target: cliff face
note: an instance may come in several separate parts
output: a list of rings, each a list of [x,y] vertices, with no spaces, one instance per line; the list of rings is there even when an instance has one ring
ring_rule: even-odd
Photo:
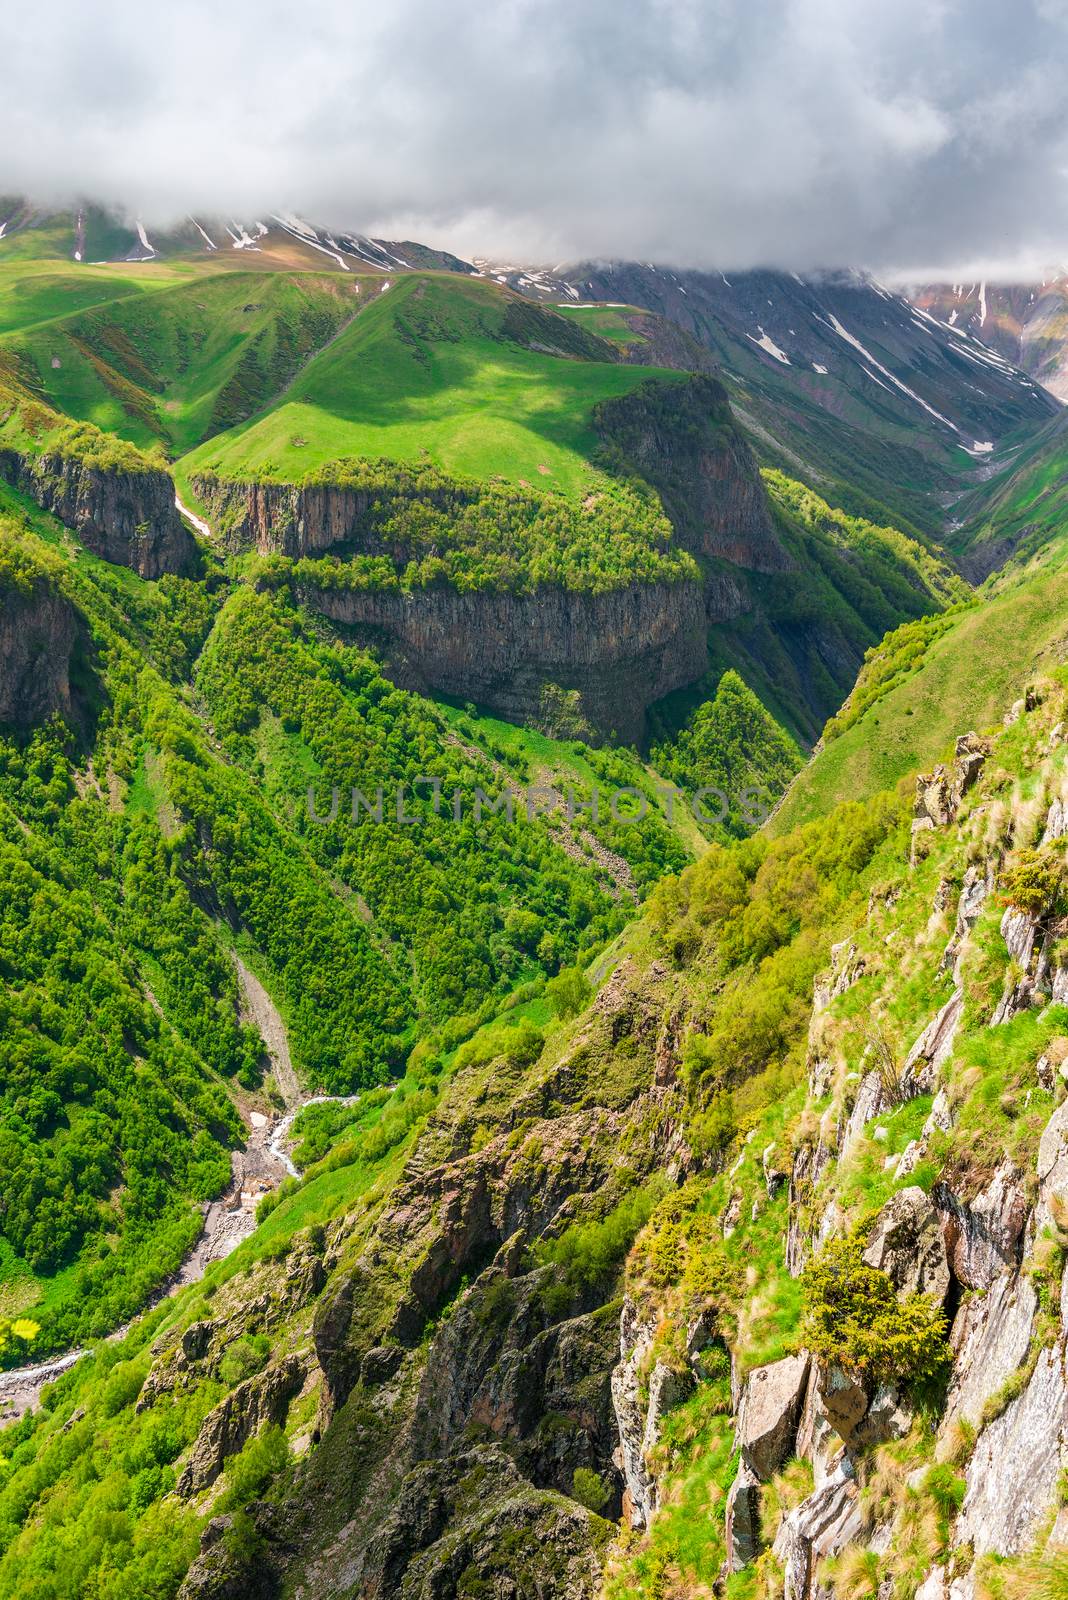
[[[695,556],[722,560],[758,573],[787,571],[792,564],[776,537],[767,496],[751,451],[734,424],[725,390],[714,378],[702,374],[682,384],[647,384],[598,408],[596,420],[602,438],[659,491],[680,543]]]
[[[165,573],[185,574],[195,569],[196,544],[175,507],[174,484],[163,470],[136,472],[109,469],[72,455],[46,455],[34,458],[6,448],[0,451],[0,476],[76,532],[88,549],[107,560],[131,568],[147,579],[157,579]]]
[[[581,717],[597,731],[629,741],[642,739],[646,710],[655,700],[700,678],[707,666],[706,627],[738,617],[751,607],[744,575],[720,568],[709,571],[703,583],[637,584],[596,595],[545,587],[532,595],[455,591],[440,585],[407,593],[302,588],[301,601],[337,622],[377,631],[401,658],[410,684],[476,700],[516,720],[542,721],[546,686],[578,693]],[[766,494],[749,449],[733,425],[725,392],[713,379],[699,375],[680,385],[649,384],[598,411],[598,426],[627,470],[636,470],[659,489],[680,546],[698,557],[759,573],[782,572],[791,565],[776,538]],[[203,476],[193,483],[224,546],[297,559],[326,553],[387,555],[402,567],[412,554],[369,532],[373,499],[368,491],[325,484],[236,483]]]
[[[0,579],[0,722],[20,727],[33,726],[55,711],[64,714],[70,709],[70,662],[76,636],[76,619],[72,606],[41,579],[28,592],[14,588],[5,589]]]
[[[548,588],[530,596],[461,592],[441,587],[413,592],[351,591],[299,587],[300,601],[336,622],[378,632],[402,654],[410,676],[436,690],[486,704],[517,721],[539,722],[547,685],[578,692],[583,717],[595,728],[629,743],[642,737],[646,707],[663,695],[698,678],[707,666],[703,596],[695,583],[634,586],[594,596]]]
[[[140,1404],[150,1407],[215,1370],[229,1341],[291,1317],[315,1298],[308,1380],[320,1393],[317,1439],[284,1506],[249,1507],[259,1538],[235,1552],[218,1523],[210,1523],[180,1594],[186,1600],[297,1590],[311,1600],[357,1593],[382,1600],[435,1594],[447,1600],[477,1592],[487,1596],[544,1595],[559,1600],[594,1600],[623,1491],[610,1382],[618,1345],[618,1304],[603,1304],[612,1283],[579,1279],[550,1261],[532,1264],[529,1249],[583,1217],[593,1196],[602,1212],[662,1168],[675,1171],[678,1096],[671,1079],[672,1043],[664,1022],[665,970],[643,974],[624,963],[556,1058],[525,1073],[505,1058],[464,1073],[410,1155],[388,1204],[368,1219],[355,1213],[329,1227],[313,1259],[295,1250],[286,1264],[284,1287],[262,1278],[212,1307],[212,1319],[161,1340]],[[222,1421],[239,1442],[262,1410],[262,1394],[281,1390],[281,1361],[209,1415],[192,1455],[217,1470]],[[599,1487],[596,1510],[573,1497],[577,1472]]]

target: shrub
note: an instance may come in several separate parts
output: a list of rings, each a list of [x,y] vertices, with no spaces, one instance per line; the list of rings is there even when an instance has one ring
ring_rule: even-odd
[[[1007,873],[1002,886],[1004,898],[1011,907],[1034,916],[1044,916],[1060,909],[1064,896],[1064,868],[1062,862],[1049,850],[1026,850],[1021,852],[1016,861]]]
[[[572,1484],[572,1494],[574,1499],[595,1514],[602,1514],[611,1496],[610,1490],[598,1473],[591,1469],[579,1466],[574,1472]]]
[[[589,983],[581,969],[577,967],[567,967],[547,982],[545,992],[557,1016],[561,1018],[569,1018],[581,1012],[588,1002],[592,991]]]
[[[805,1306],[800,1339],[821,1363],[838,1365],[882,1379],[913,1383],[934,1378],[944,1369],[948,1356],[945,1315],[929,1297],[915,1293],[899,1299],[889,1275],[864,1263],[858,1238],[832,1240],[805,1273],[802,1284]]]

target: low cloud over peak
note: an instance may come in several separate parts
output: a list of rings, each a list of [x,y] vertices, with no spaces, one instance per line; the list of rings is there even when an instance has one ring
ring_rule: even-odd
[[[50,7],[9,7],[0,28],[5,87],[0,102],[1,189],[55,202],[83,193],[118,202],[157,222],[191,210],[249,215],[287,205],[327,224],[539,261],[590,256],[653,259],[683,266],[807,268],[848,261],[886,273],[951,271],[961,261],[1027,270],[1068,257],[1066,69],[1068,65],[1067,0],[895,0],[531,0],[453,6],[437,0],[310,0],[298,9],[259,0],[190,0],[155,14],[130,0],[56,1]]]

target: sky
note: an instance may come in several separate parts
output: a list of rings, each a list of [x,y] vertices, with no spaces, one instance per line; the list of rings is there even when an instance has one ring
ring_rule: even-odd
[[[1030,276],[1068,260],[1068,0],[496,0],[305,0],[297,7],[266,0],[49,0],[48,5],[0,0],[0,192],[27,194],[42,203],[99,197],[157,225],[186,213],[249,217],[289,209],[313,222],[537,265],[591,258],[638,258],[683,267],[862,267],[888,275]]]

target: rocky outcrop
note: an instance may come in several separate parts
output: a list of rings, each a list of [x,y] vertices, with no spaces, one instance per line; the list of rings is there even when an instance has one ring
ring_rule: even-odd
[[[100,464],[75,454],[27,455],[8,449],[0,450],[0,476],[73,530],[90,551],[109,561],[132,568],[145,579],[156,579],[167,573],[190,574],[197,565],[196,543],[176,509],[174,484],[168,473],[158,468],[131,469]]]
[[[950,1334],[954,1358],[952,1376],[942,1426],[943,1436],[953,1423],[962,1418],[974,1428],[980,1425],[985,1404],[1022,1365],[1028,1353],[1038,1301],[1030,1279],[1007,1270],[996,1278],[985,1295],[967,1298],[961,1307]]]
[[[307,1364],[301,1357],[294,1355],[285,1358],[264,1372],[237,1385],[204,1421],[177,1486],[178,1495],[189,1498],[210,1486],[222,1471],[228,1458],[237,1453],[265,1424],[284,1424],[290,1401],[303,1385],[307,1374]]]
[[[647,1528],[656,1507],[656,1484],[645,1458],[647,1446],[655,1442],[659,1429],[659,1415],[654,1416],[648,1400],[643,1403],[642,1392],[643,1368],[652,1346],[657,1326],[655,1317],[643,1317],[629,1296],[624,1300],[620,1323],[620,1359],[612,1374],[611,1391],[619,1438],[619,1463],[625,1482],[623,1516],[631,1528]]]
[[[66,714],[70,709],[70,667],[77,636],[76,612],[66,598],[41,577],[19,585],[6,585],[0,576],[0,723],[22,728],[37,724],[53,713]]]
[[[1063,1342],[1042,1350],[1027,1387],[980,1435],[966,1473],[967,1489],[955,1531],[955,1543],[972,1545],[977,1556],[988,1554],[1013,1555],[1028,1549],[1042,1518],[1053,1508],[1061,1465],[1061,1455],[1068,1436],[1068,1386],[1065,1379]]]
[[[968,1201],[962,1201],[944,1181],[935,1185],[932,1198],[942,1217],[945,1239],[954,1278],[964,1287],[982,1291],[991,1287],[1004,1269],[1018,1261],[1025,1228],[1030,1211],[1030,1202],[1023,1184],[1023,1176],[1010,1161],[1001,1164],[987,1186]]]
[[[783,1520],[772,1549],[784,1568],[783,1600],[808,1600],[813,1593],[812,1582],[816,1563],[822,1558],[833,1555],[858,1538],[864,1530],[855,1475],[848,1458],[844,1459],[828,1480]]]
[[[914,863],[926,854],[927,844],[925,837],[933,830],[946,827],[955,820],[964,796],[978,780],[990,750],[990,744],[973,733],[968,733],[957,738],[952,766],[939,765],[931,772],[917,777],[910,857]]]
[[[596,422],[603,439],[658,490],[681,545],[696,556],[728,561],[736,566],[761,573],[786,572],[793,565],[778,540],[766,494],[749,447],[734,424],[725,390],[713,377],[696,376],[681,384],[646,384],[597,408]]]
[[[950,1274],[942,1228],[938,1214],[923,1190],[916,1186],[899,1190],[881,1211],[872,1227],[863,1256],[865,1264],[888,1274],[899,1296],[915,1293],[926,1293],[940,1305],[945,1302],[950,1287]]]
[[[810,1358],[805,1352],[753,1370],[747,1378],[737,1415],[737,1444],[745,1464],[760,1482],[766,1482],[785,1462],[793,1450],[810,1368]]]
[[[760,1481],[743,1460],[728,1495],[726,1509],[726,1524],[725,1537],[728,1567],[731,1572],[738,1572],[755,1560],[761,1551],[760,1514]]]
[[[701,676],[706,666],[705,618],[699,586],[686,581],[670,585],[635,585],[595,595],[548,587],[527,596],[484,591],[461,593],[446,585],[415,591],[326,589],[304,583],[297,587],[299,601],[332,620],[378,637],[401,658],[409,680],[443,693],[476,700],[515,720],[538,724],[543,719],[545,690],[577,691],[582,715],[596,729],[628,742],[641,738],[649,704]]]

